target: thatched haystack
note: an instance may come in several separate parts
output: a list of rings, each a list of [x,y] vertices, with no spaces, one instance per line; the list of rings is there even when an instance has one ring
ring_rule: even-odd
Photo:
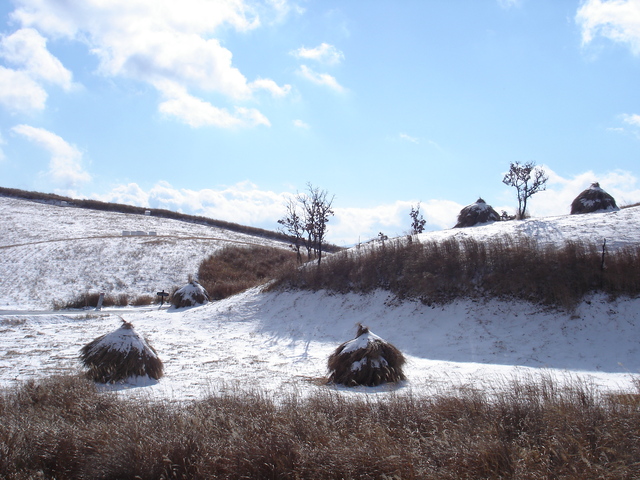
[[[457,223],[453,228],[470,227],[476,225],[494,221],[500,221],[500,215],[480,197],[476,202],[463,208],[460,212]]]
[[[172,295],[172,304],[177,308],[187,307],[205,304],[210,300],[209,294],[207,292],[197,281],[190,281],[190,283],[179,289]]]
[[[619,210],[613,197],[601,188],[598,182],[594,182],[590,187],[579,194],[574,200],[571,205],[571,214],[579,214],[596,212],[601,211],[615,211]]]
[[[163,364],[153,347],[141,336],[134,329],[132,324],[123,320],[123,326],[111,333],[102,335],[86,345],[81,349],[80,359],[84,366],[88,368],[87,376],[94,381],[101,383],[112,383],[121,382],[134,377],[148,377],[157,380],[163,376]]]
[[[375,386],[385,383],[402,381],[406,378],[402,370],[405,360],[404,356],[396,347],[369,331],[368,327],[359,324],[356,338],[340,345],[328,359],[328,366],[330,373],[328,383],[341,384],[347,386]]]

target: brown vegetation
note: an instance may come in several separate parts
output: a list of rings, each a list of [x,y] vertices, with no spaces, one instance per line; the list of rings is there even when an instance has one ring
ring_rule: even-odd
[[[486,478],[542,479],[565,478],[631,479],[640,476],[640,403],[626,400],[637,398],[637,392],[614,396],[601,395],[587,385],[577,384],[564,388],[548,380],[510,382],[497,392],[480,392],[462,388],[433,396],[398,395],[385,399],[352,399],[325,388],[308,398],[293,396],[278,404],[263,395],[234,394],[218,395],[183,404],[125,399],[109,392],[97,393],[92,383],[73,377],[58,377],[30,383],[0,393],[0,477],[7,480],[46,479],[227,479],[271,479],[275,478],[354,479],[388,478],[456,480]]]
[[[202,262],[198,271],[198,280],[210,295],[211,300],[218,300],[228,297],[252,287],[265,283],[280,274],[283,269],[293,268],[297,265],[295,252],[271,247],[254,246],[250,247],[227,246],[209,257]]]
[[[121,294],[105,294],[102,306],[107,307],[119,306],[117,307],[134,306],[148,306],[159,301],[151,295],[145,295],[131,296],[122,292]],[[85,292],[68,301],[54,301],[53,306],[54,310],[71,309],[80,309],[92,307],[95,308],[98,304],[100,294],[95,292]]]
[[[613,296],[623,295],[636,296],[640,294],[640,246],[630,246],[606,254],[603,269],[602,246],[573,241],[566,242],[563,246],[540,245],[533,239],[504,236],[484,242],[468,238],[421,242],[410,238],[372,244],[332,255],[320,266],[306,265],[302,268],[291,268],[274,283],[272,288],[325,289],[336,292],[368,292],[378,289],[389,290],[400,298],[416,298],[427,304],[448,302],[460,297],[486,297],[511,298],[563,308],[572,308],[589,293],[600,291]]]

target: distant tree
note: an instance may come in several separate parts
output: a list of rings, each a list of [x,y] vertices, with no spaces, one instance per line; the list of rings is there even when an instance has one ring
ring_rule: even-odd
[[[423,216],[420,212],[420,203],[419,201],[415,209],[412,205],[410,216],[412,220],[411,227],[411,234],[418,234],[423,233],[425,227],[426,221]]]
[[[511,162],[509,172],[503,177],[503,183],[517,189],[518,208],[517,219],[524,219],[527,207],[527,202],[529,198],[537,192],[545,190],[548,177],[543,169],[536,166],[535,162],[529,162],[522,164],[519,162]]]
[[[297,204],[293,199],[289,198],[285,206],[286,212],[285,217],[277,221],[281,225],[280,230],[286,235],[288,235],[292,242],[292,249],[296,252],[298,263],[302,263],[301,253],[300,250],[304,243],[304,227],[303,220],[299,213]]]

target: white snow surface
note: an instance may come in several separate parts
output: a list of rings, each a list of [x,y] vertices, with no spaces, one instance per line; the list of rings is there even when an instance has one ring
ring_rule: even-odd
[[[550,376],[561,382],[584,382],[604,391],[632,390],[640,372],[640,299],[619,298],[613,301],[598,295],[589,298],[570,313],[512,301],[460,299],[448,305],[429,306],[413,301],[399,301],[382,290],[368,295],[289,291],[265,293],[258,287],[224,300],[186,309],[150,307],[77,312],[36,313],[27,310],[49,308],[50,297],[63,298],[85,289],[145,293],[183,283],[203,258],[229,242],[275,244],[266,240],[172,220],[59,207],[0,197],[0,374],[0,387],[48,375],[81,371],[79,352],[86,343],[119,327],[123,316],[155,348],[164,365],[164,377],[155,383],[133,378],[130,383],[116,386],[120,395],[174,401],[190,401],[214,392],[257,391],[279,397],[331,388],[341,395],[376,398],[413,393],[436,393],[459,387],[494,390],[514,379],[533,379]],[[612,212],[525,220],[421,234],[422,240],[469,236],[482,240],[497,235],[533,235],[541,242],[559,243],[568,239],[601,242],[606,238],[609,249],[638,244],[639,207]],[[408,361],[404,369],[407,381],[397,385],[349,389],[322,385],[320,380],[327,375],[327,359],[339,344],[353,338],[360,322],[402,351]],[[122,230],[158,231],[158,238],[121,238]]]
[[[141,353],[145,352],[151,357],[156,358],[157,356],[149,346],[145,339],[138,334],[133,327],[122,326],[116,330],[103,336],[92,347],[89,352],[89,355],[93,355],[94,353],[104,349],[108,350],[114,350],[127,355],[131,350]]]

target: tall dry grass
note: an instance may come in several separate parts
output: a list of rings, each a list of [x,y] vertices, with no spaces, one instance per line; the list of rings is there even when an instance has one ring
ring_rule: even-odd
[[[462,388],[433,396],[399,395],[386,399],[353,399],[324,388],[307,399],[294,395],[279,403],[259,394],[212,395],[200,401],[177,403],[125,400],[112,393],[98,393],[92,384],[78,377],[56,377],[0,392],[0,477],[8,480],[43,479],[243,479],[305,478],[324,479],[467,479],[490,478],[537,479],[566,478],[631,479],[640,477],[640,398],[637,392],[608,397],[580,382],[563,388],[549,379],[510,382],[495,392],[487,393]]]
[[[272,288],[326,289],[337,292],[367,292],[377,289],[389,290],[400,298],[415,298],[427,303],[445,303],[459,297],[485,297],[512,298],[564,308],[572,308],[588,294],[599,291],[614,296],[622,295],[635,296],[640,294],[640,245],[606,253],[604,270],[602,266],[602,246],[575,241],[566,242],[563,246],[539,245],[534,239],[503,236],[484,243],[470,238],[422,242],[412,239],[399,239],[361,247],[327,257],[320,266],[308,264],[299,269],[291,268],[278,278]]]
[[[281,274],[282,270],[292,268],[296,263],[296,254],[291,251],[271,247],[255,246],[227,246],[206,259],[200,264],[198,272],[198,281],[207,291],[212,300],[219,300],[264,283]]]

